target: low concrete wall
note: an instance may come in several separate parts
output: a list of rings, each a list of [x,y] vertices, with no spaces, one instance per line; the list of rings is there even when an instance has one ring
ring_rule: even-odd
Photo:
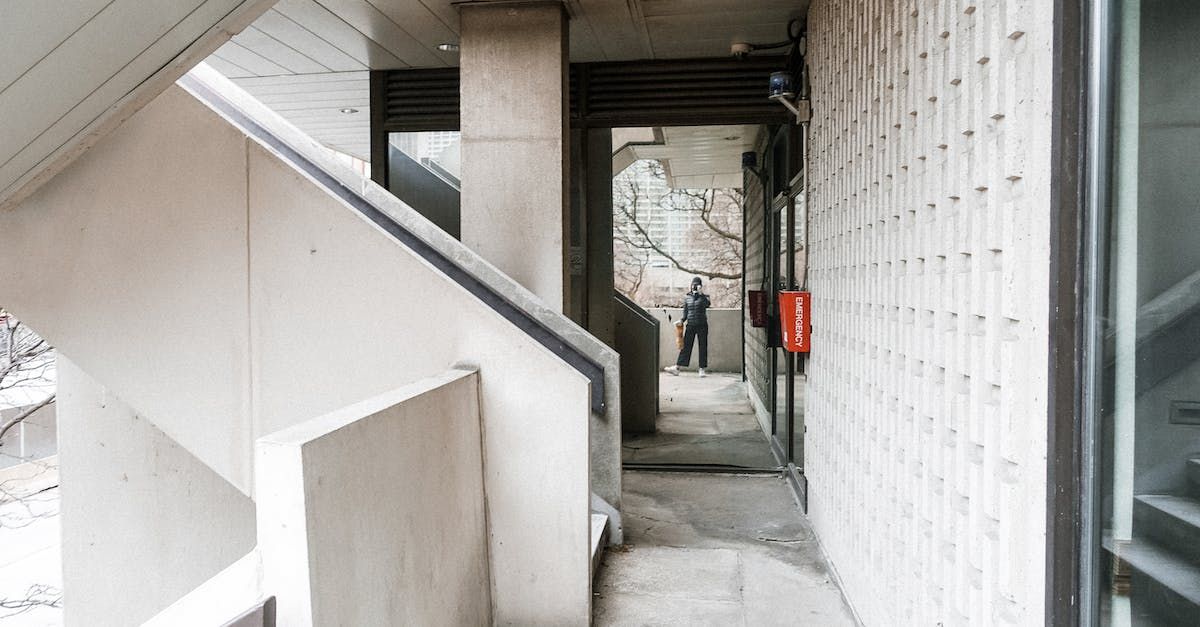
[[[606,413],[590,412],[589,379],[389,234],[181,88],[171,88],[6,216],[0,240],[0,287],[6,302],[122,402],[121,422],[154,429],[114,448],[102,448],[90,415],[112,410],[102,397],[60,408],[60,422],[90,427],[73,435],[75,460],[64,454],[64,537],[69,624],[103,624],[106,617],[136,618],[157,611],[249,551],[244,534],[255,530],[250,498],[228,494],[216,485],[252,494],[255,438],[465,363],[478,365],[495,622],[515,624],[585,624],[590,616],[590,487],[614,504],[620,496],[619,368],[617,355],[382,189],[333,162],[323,149],[249,98],[240,103],[257,122],[289,137],[296,150],[328,169],[410,230],[605,366]],[[124,595],[149,578],[163,585],[152,595]],[[207,558],[178,569],[192,551]],[[145,457],[146,451],[161,451],[162,459]],[[589,430],[593,481],[589,484]]]
[[[623,295],[617,294],[613,297],[615,301],[615,345],[620,355],[621,372],[622,430],[628,432],[653,432],[658,411],[659,373],[659,341],[661,322]]]
[[[709,370],[716,372],[742,372],[742,348],[741,309],[710,309],[707,313],[709,322],[708,345]],[[680,320],[682,312],[679,308],[655,308],[648,311],[661,321],[659,341],[659,368],[674,364],[679,354],[676,342],[674,322]],[[698,367],[698,346],[694,346],[690,366],[693,370]]]
[[[261,438],[257,445],[258,538],[263,558],[266,593],[277,596],[278,625],[486,625],[492,623],[484,497],[478,374],[474,371],[453,370]]]

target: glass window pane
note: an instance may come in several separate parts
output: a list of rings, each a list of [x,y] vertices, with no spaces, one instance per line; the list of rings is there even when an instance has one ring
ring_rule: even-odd
[[[1200,4],[1191,0],[1127,0],[1113,3],[1116,38],[1110,135],[1109,204],[1102,231],[1108,234],[1101,251],[1105,261],[1091,295],[1099,300],[1098,353],[1092,360],[1100,390],[1096,390],[1097,465],[1094,470],[1099,496],[1098,570],[1100,622],[1105,625],[1167,625],[1200,624],[1200,244],[1200,105],[1200,74],[1194,66],[1200,54]]]

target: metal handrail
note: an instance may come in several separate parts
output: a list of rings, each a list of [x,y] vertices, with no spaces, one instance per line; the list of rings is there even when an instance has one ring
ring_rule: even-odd
[[[270,148],[329,192],[345,202],[408,248],[585,376],[591,383],[591,410],[596,413],[604,413],[606,407],[604,368],[525,310],[395,220],[371,201],[281,139],[222,95],[194,77],[186,75],[177,81],[195,96],[242,128],[245,132]]]

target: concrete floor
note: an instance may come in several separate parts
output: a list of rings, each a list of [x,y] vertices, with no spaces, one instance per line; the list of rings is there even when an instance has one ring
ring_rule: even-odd
[[[674,464],[707,464],[762,468],[772,468],[778,465],[770,451],[769,445],[746,398],[740,374],[714,373],[702,379],[693,371],[686,371],[677,376],[660,374],[660,414],[656,422],[657,432],[650,434],[630,434],[623,437],[623,461]]]
[[[624,475],[624,525],[626,546],[606,551],[594,588],[593,615],[595,625],[667,625],[825,626],[854,625],[854,619],[830,573],[807,521],[801,515],[784,480],[775,476],[629,472]]]
[[[595,625],[638,625],[852,626],[856,624],[809,525],[797,507],[788,484],[779,476],[625,471],[623,495],[625,546],[606,551],[594,588],[593,621]],[[664,378],[660,433],[626,439],[625,460],[702,463],[731,463],[758,467],[775,466],[767,441],[756,423],[737,374],[700,378],[686,375]]]

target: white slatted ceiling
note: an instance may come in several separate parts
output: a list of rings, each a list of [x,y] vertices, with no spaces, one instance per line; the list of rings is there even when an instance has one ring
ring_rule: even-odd
[[[369,79],[367,71],[358,71],[285,76],[235,78],[236,83],[318,141],[337,150],[364,160],[369,160]],[[348,114],[340,113],[342,108],[358,109],[358,113]]]
[[[673,188],[740,188],[742,184],[741,152],[753,150],[759,127],[751,125],[720,125],[716,126],[670,127],[662,129],[663,144],[631,146],[637,159],[656,159],[665,162],[669,173],[668,185]]]
[[[85,138],[135,109],[139,98],[147,98],[160,86],[150,78],[178,74],[187,69],[172,64],[181,54],[196,55],[209,51],[223,38],[222,29],[241,30],[263,3],[259,0],[161,0],[150,7],[140,0],[6,0],[0,3],[0,201],[33,180],[50,164],[60,164]]]

